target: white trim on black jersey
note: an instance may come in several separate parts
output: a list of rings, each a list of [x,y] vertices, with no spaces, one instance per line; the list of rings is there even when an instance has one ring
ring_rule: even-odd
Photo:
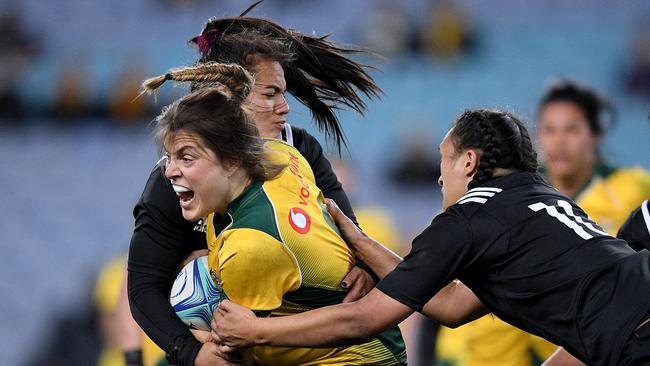
[[[609,234],[597,228],[589,222],[585,222],[580,216],[576,216],[570,203],[564,200],[558,200],[557,202],[558,206],[562,208],[568,216],[589,229],[599,234],[609,236]]]
[[[280,133],[279,138],[280,139],[284,141],[293,147],[295,147],[293,139],[293,133],[291,127],[289,123],[285,123],[284,129],[285,130]]]
[[[648,231],[648,234],[650,234],[650,215],[648,207],[649,203],[649,200],[645,200],[642,204],[641,207],[642,215]]]
[[[479,188],[474,188],[470,190],[464,195],[455,203],[460,204],[464,204],[470,202],[484,204],[489,198],[502,191],[503,190],[499,188],[489,187],[477,187]],[[488,198],[482,198],[486,196]]]

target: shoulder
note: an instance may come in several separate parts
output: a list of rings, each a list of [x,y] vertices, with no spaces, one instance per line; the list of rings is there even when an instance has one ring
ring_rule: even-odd
[[[641,206],[632,212],[618,232],[617,237],[624,240],[637,251],[646,248],[650,250],[650,202],[646,199],[641,205]]]
[[[471,238],[471,226],[466,212],[458,205],[453,205],[443,212],[439,214],[433,219],[431,223],[415,240],[427,238],[437,242],[440,241],[463,241]]]
[[[609,180],[627,182],[627,184],[634,184],[646,188],[650,187],[650,173],[647,171],[639,167],[634,167],[630,168],[626,168],[618,169],[609,176],[608,177]]]
[[[617,170],[605,178],[603,178],[602,193],[610,195],[614,191],[618,197],[619,201],[623,202],[628,212],[637,207],[642,201],[650,196],[650,174],[646,171],[638,167],[622,168]]]
[[[264,190],[263,185],[268,183],[257,182],[256,185],[239,208],[232,213],[232,224],[229,229],[252,229],[268,235],[278,241],[282,241],[279,230],[277,220],[275,209],[272,202]]]
[[[221,247],[220,256],[225,253],[236,254],[244,256],[251,259],[269,258],[269,254],[274,253],[279,254],[283,253],[288,254],[286,246],[277,238],[264,231],[254,228],[239,227],[241,228],[228,228],[223,234],[224,245]]]
[[[252,276],[258,276],[262,273],[269,277],[273,274],[277,275],[281,273],[294,273],[299,275],[300,271],[300,267],[296,258],[292,251],[281,241],[265,232],[254,228],[232,228],[225,231],[223,235],[223,244],[218,254],[220,266],[220,270],[232,270],[239,276],[244,276],[246,272],[246,268],[251,269],[247,273]]]
[[[469,190],[448,209],[448,212],[454,214],[459,217],[463,217],[468,220],[487,207],[489,207],[489,211],[499,210],[501,205],[499,203],[497,198],[502,198],[505,189],[491,186],[481,186]]]
[[[314,155],[322,154],[322,147],[318,140],[304,129],[294,126],[290,126],[293,134],[293,146],[297,149],[309,160],[310,157]]]

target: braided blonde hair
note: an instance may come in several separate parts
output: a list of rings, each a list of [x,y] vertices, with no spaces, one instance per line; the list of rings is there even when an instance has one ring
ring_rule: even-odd
[[[201,63],[191,66],[173,69],[166,74],[146,79],[142,84],[143,93],[153,93],[159,88],[168,80],[172,80],[182,82],[192,82],[213,84],[218,83],[226,87],[227,90],[222,90],[226,95],[238,101],[243,101],[249,94],[254,83],[254,79],[252,75],[241,66],[236,64],[226,64],[214,62]]]

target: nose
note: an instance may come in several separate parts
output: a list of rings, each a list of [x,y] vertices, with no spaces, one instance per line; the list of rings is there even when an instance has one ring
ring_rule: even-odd
[[[274,113],[281,115],[289,114],[290,108],[284,94],[282,94],[280,98],[279,102],[274,108]]]
[[[439,177],[438,181],[438,185],[442,188],[443,186],[443,182],[442,177]]]
[[[180,175],[180,170],[176,164],[173,159],[169,158],[166,164],[164,173],[166,178],[172,180],[179,177]]]

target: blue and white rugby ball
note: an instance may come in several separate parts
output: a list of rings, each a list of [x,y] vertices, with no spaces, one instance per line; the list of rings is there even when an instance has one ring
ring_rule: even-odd
[[[203,256],[195,259],[185,265],[178,275],[173,284],[170,296],[170,302],[178,317],[192,329],[205,330],[209,331],[214,312],[222,298],[222,291],[210,274],[208,263],[207,256]]]

